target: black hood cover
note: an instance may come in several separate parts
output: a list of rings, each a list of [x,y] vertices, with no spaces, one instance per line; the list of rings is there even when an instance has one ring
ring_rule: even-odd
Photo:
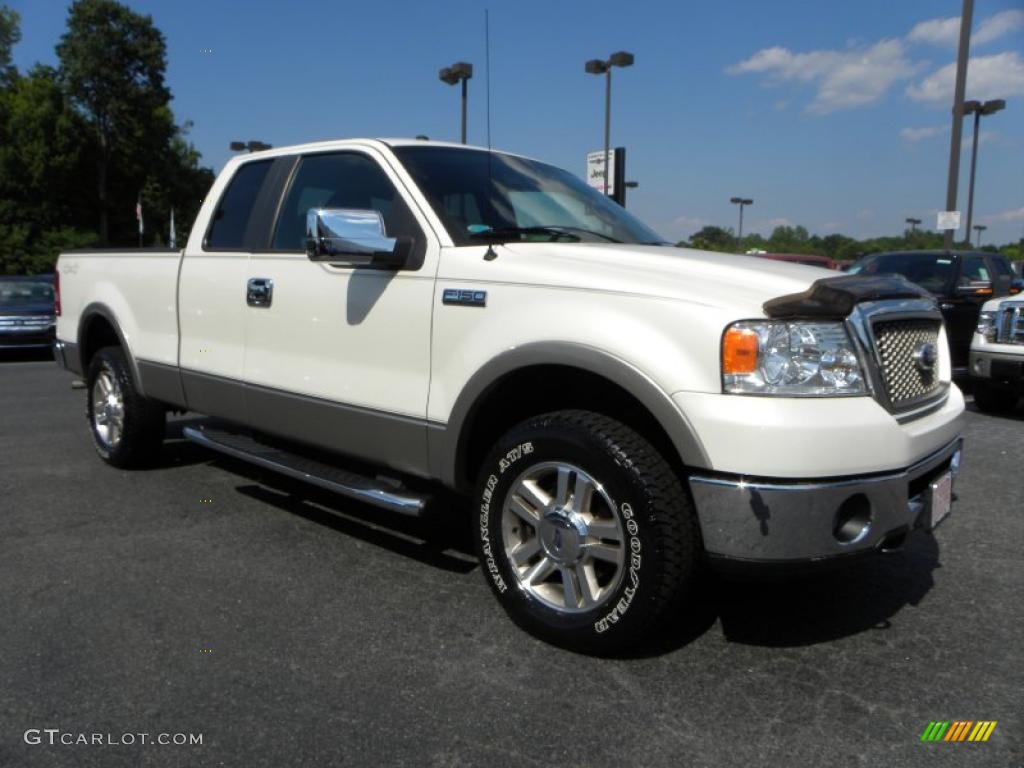
[[[763,310],[769,318],[804,317],[842,319],[849,315],[858,302],[886,299],[934,299],[933,295],[919,286],[901,277],[893,275],[846,275],[835,277],[823,278],[816,281],[804,292],[777,297],[764,303]]]

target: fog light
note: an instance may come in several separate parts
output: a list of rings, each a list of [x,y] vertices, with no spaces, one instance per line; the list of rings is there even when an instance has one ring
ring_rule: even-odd
[[[851,496],[844,501],[837,510],[833,531],[834,538],[841,544],[851,544],[862,540],[867,534],[870,528],[871,520],[871,505],[866,495],[859,493]]]

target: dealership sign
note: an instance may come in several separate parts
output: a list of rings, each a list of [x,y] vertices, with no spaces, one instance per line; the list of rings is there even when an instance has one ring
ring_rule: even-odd
[[[601,150],[587,153],[586,181],[589,186],[603,193],[605,191],[604,170],[605,152]],[[610,194],[614,189],[615,181],[615,159],[616,153],[614,149],[609,149],[609,162],[611,166],[611,173],[608,182],[608,190]]]

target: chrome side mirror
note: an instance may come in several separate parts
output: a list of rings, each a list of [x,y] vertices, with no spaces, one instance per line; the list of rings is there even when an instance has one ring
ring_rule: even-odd
[[[405,265],[411,252],[412,238],[387,238],[382,215],[376,210],[314,208],[307,211],[306,230],[306,253],[310,260],[348,266],[368,266],[399,269]]]

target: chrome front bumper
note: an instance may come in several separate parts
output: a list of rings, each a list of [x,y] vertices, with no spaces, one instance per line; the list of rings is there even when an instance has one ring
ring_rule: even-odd
[[[772,563],[814,561],[870,550],[894,547],[911,529],[930,526],[932,483],[949,471],[955,477],[959,469],[963,439],[958,438],[939,451],[908,468],[898,472],[826,481],[747,480],[733,476],[693,475],[689,480],[700,523],[706,552],[713,557]],[[843,521],[853,512],[856,525],[843,527]]]

